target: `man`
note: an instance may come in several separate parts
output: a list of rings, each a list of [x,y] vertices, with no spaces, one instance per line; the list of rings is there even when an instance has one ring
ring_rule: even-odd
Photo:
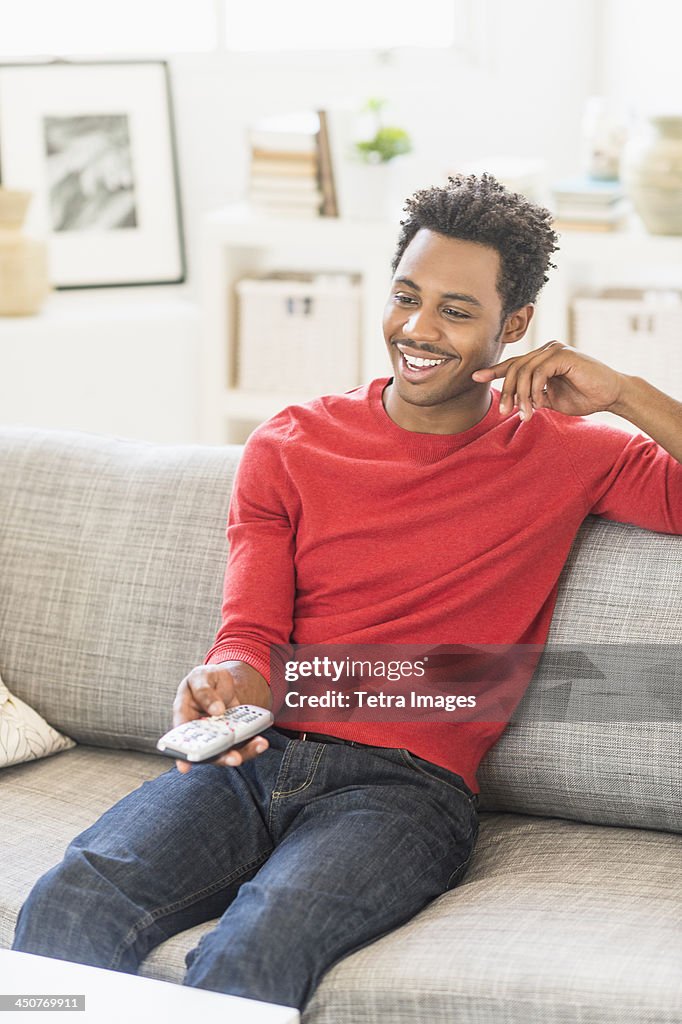
[[[542,645],[547,635],[561,569],[582,519],[591,512],[664,532],[682,533],[682,405],[642,380],[629,377],[555,341],[523,356],[499,359],[526,331],[556,243],[549,214],[485,176],[452,178],[447,186],[420,191],[407,203],[383,327],[394,375],[348,392],[287,409],[254,432],[243,455],[229,512],[230,549],[221,629],[203,664],[181,681],[174,706],[175,724],[245,702],[281,709],[282,682],[268,686],[273,645],[358,644]],[[123,799],[71,843],[62,862],[39,880],[19,914],[14,948],[134,973],[151,948],[179,931],[218,917],[218,923],[188,955],[185,984],[302,1007],[332,964],[398,926],[464,877],[477,835],[476,765],[505,728],[502,722],[337,721],[331,717],[313,733],[291,719],[208,764],[176,766]],[[607,408],[630,420],[654,440],[589,422],[583,416]]]

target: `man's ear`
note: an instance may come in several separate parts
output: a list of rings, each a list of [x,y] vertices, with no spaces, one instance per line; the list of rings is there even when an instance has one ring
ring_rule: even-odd
[[[535,309],[534,304],[530,303],[518,309],[510,314],[505,320],[499,341],[504,344],[508,344],[518,341],[523,338],[529,326]]]

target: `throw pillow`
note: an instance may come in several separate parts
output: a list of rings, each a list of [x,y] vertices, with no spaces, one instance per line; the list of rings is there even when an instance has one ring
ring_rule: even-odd
[[[48,724],[37,712],[10,692],[0,677],[0,768],[48,756],[75,746],[75,741],[60,733]]]

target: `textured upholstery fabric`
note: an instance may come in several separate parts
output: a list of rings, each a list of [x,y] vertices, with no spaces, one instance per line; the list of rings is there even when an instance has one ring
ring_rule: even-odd
[[[574,703],[590,697],[591,676],[580,672],[556,689],[552,665],[545,661],[518,715],[480,769],[484,810],[479,844],[464,884],[431,904],[410,923],[338,964],[327,974],[304,1016],[304,1024],[438,1023],[486,1024],[677,1024],[682,1018],[681,924],[682,838],[661,830],[680,830],[680,724],[673,714],[643,716],[639,703],[675,702],[680,680],[674,651],[682,639],[682,539],[589,519],[580,532],[562,579],[550,640],[570,646],[635,643],[671,648],[651,661],[647,689],[636,689],[629,717],[593,722]],[[230,486],[240,449],[160,446],[81,434],[0,428],[0,670],[12,692],[81,745],[53,757],[3,769],[0,780],[0,829],[0,945],[10,945],[17,911],[38,876],[60,860],[67,843],[126,793],[172,767],[167,759],[153,752],[157,736],[170,725],[172,700],[181,677],[208,651],[218,627],[226,552],[225,528]],[[171,982],[183,978],[185,957],[211,922],[175,936],[152,951],[139,973]]]
[[[682,1014],[682,928],[678,895],[682,881],[682,840],[674,835],[512,815],[483,814],[478,849],[463,885],[437,899],[406,926],[351,956],[327,975],[309,1007],[306,1024],[398,1022],[456,1022],[460,1024],[655,1024],[674,1024]]]
[[[411,922],[339,963],[326,976],[305,1015],[305,1024],[372,1024],[401,1021],[526,1024],[621,1024],[625,1021],[670,1024],[682,1015],[682,921],[679,911],[679,893],[682,889],[682,838],[660,832],[611,828],[511,814],[483,814],[477,850],[463,885],[437,899]],[[108,806],[145,781],[170,768],[162,756],[80,747],[49,759],[6,769],[0,789],[0,819],[13,822],[13,829],[0,832],[0,862],[4,865],[0,910],[0,945],[10,945],[15,917],[35,878],[60,860],[69,839],[94,821]],[[213,925],[209,922],[179,934],[155,948],[140,967],[140,975],[178,982],[184,977],[184,956]]]
[[[51,432],[3,427],[0,433],[0,523],[0,670],[7,686],[59,730],[81,743],[152,751],[158,736],[172,725],[171,706],[179,682],[191,668],[203,661],[219,625],[227,544],[225,530],[232,477],[241,450],[237,447],[164,446],[71,432]]]
[[[593,721],[600,681],[579,670],[569,682],[571,704],[565,710],[563,722],[545,700],[552,687],[552,666],[543,660],[511,726],[483,761],[479,773],[483,808],[564,817],[588,822],[682,831],[682,802],[679,797],[682,756],[682,539],[589,517],[581,529],[563,573],[548,643],[558,648],[596,651],[603,662],[609,662],[608,645],[612,646],[613,677],[620,677],[619,696],[614,698],[612,718],[602,697],[597,721]],[[645,652],[631,663],[628,679],[628,659],[636,648]],[[549,714],[537,712],[539,696]],[[663,713],[657,703],[660,695],[666,695]],[[629,693],[629,706],[623,714],[623,697]]]
[[[0,831],[0,862],[2,869],[0,891],[0,947],[11,945],[16,915],[36,879],[60,860],[69,841],[89,826],[116,802],[147,780],[169,770],[173,763],[161,755],[117,751],[85,746],[77,747],[46,759],[3,769],[0,784],[0,820],[4,826]]]
[[[76,433],[4,428],[0,431],[0,463],[2,467],[0,555],[0,669],[8,686],[57,728],[80,742],[150,751],[171,722],[171,704],[179,681],[210,647],[220,620],[222,582],[227,550],[225,527],[230,488],[240,452],[239,447],[163,446]],[[631,721],[590,723],[574,713],[572,722],[538,720],[533,714],[534,699],[545,683],[542,667],[515,721],[485,759],[479,773],[484,808],[559,816],[600,823],[680,830],[682,807],[675,798],[682,755],[681,721],[645,721],[634,709]],[[590,518],[583,526],[563,575],[549,642],[559,644],[658,643],[682,647],[682,539]],[[679,656],[660,672],[654,685],[674,690],[680,702]]]

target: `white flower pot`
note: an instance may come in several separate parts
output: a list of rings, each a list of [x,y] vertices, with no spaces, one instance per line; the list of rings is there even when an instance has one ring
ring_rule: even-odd
[[[359,161],[355,162],[348,161],[345,170],[345,198],[343,215],[348,219],[363,221],[381,221],[389,219],[391,175],[391,167],[389,162],[374,164],[365,164]]]

